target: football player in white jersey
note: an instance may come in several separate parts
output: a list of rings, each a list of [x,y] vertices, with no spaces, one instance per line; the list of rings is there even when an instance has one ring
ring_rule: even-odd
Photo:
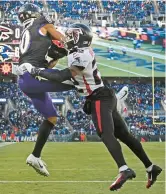
[[[40,76],[49,80],[63,82],[66,80],[72,80],[79,93],[86,96],[86,101],[84,106],[84,110],[87,114],[91,114],[93,122],[99,136],[105,145],[115,161],[119,169],[119,175],[116,179],[114,183],[110,186],[110,190],[112,191],[120,189],[127,180],[137,177],[136,176],[135,172],[127,166],[125,159],[124,159],[120,143],[117,139],[121,140],[125,144],[131,149],[138,158],[142,161],[145,166],[146,170],[148,174],[148,182],[146,186],[148,189],[152,186],[157,179],[157,176],[161,173],[162,169],[156,165],[152,163],[146,154],[140,142],[131,135],[128,131],[127,125],[120,115],[117,110],[117,99],[114,92],[111,88],[107,87],[103,84],[99,70],[98,70],[94,52],[91,46],[93,34],[90,28],[83,24],[77,24],[77,23],[70,26],[70,27],[66,32],[66,48],[68,49],[69,53],[67,57],[68,59],[68,65],[69,67],[61,71],[57,70],[42,70],[38,68],[29,68],[29,72],[34,76]]]

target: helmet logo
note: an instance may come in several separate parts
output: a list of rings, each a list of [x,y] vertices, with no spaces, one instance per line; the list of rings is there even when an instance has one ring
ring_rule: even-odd
[[[9,28],[5,26],[0,25],[0,40],[5,41],[3,40],[7,40],[11,37],[9,36],[13,34],[13,31]]]
[[[66,35],[69,36],[67,37],[71,39],[69,41],[73,40],[75,45],[76,44],[77,44],[79,40],[80,36],[80,34],[83,34],[82,30],[79,28],[69,28],[66,33]]]

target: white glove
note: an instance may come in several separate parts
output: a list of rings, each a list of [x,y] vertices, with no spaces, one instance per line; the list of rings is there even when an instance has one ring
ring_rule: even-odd
[[[22,69],[17,65],[12,64],[12,74],[19,76],[19,75],[23,75],[24,73]]]
[[[12,74],[19,76],[24,74],[24,73],[28,71],[30,74],[33,67],[30,63],[25,63],[21,65],[20,66],[12,64]]]
[[[28,71],[31,75],[32,72],[32,69],[37,67],[32,66],[30,63],[29,63],[24,63],[20,66],[24,72]],[[46,68],[39,68],[40,70],[44,70]]]
[[[128,96],[128,88],[129,87],[125,86],[116,94],[117,99],[124,102],[127,98]]]
[[[123,113],[124,106],[124,102],[127,98],[128,94],[128,88],[129,87],[125,86],[116,94],[117,100],[117,110],[121,113]]]
[[[20,67],[24,72],[27,71],[28,71],[30,74],[33,67],[34,69],[34,66],[33,66],[29,63],[23,63]]]

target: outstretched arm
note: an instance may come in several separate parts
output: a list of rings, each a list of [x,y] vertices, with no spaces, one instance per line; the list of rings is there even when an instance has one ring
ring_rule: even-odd
[[[39,76],[47,79],[51,81],[54,81],[63,82],[67,80],[71,80],[72,78],[73,77],[77,75],[78,73],[75,71],[77,70],[66,68],[62,70],[58,70],[52,69],[48,71],[49,70],[43,70],[36,68],[32,68],[30,73],[31,73],[32,76]]]
[[[47,79],[51,81],[54,81],[63,82],[67,80],[70,80],[77,75],[82,75],[82,71],[83,71],[85,67],[80,64],[83,63],[79,60],[78,56],[76,56],[79,54],[75,53],[78,54],[76,55],[75,55],[78,59],[74,61],[70,68],[67,68],[63,70],[58,70],[52,69],[48,71],[49,70],[43,70],[36,68],[32,68],[30,72],[32,76],[39,76]],[[66,55],[66,51],[64,55],[64,50],[62,47],[63,51],[63,52],[61,51],[62,50],[58,51],[58,58],[62,58],[59,55],[63,54],[63,56]],[[54,56],[55,56],[55,53],[53,52],[54,53],[49,52]],[[55,51],[58,49],[53,49],[54,52]]]
[[[67,80],[71,80],[72,76],[71,71],[67,68],[63,70],[56,70],[52,69],[51,71],[43,70],[40,71],[38,75],[47,79],[51,81],[55,81],[62,82]]]

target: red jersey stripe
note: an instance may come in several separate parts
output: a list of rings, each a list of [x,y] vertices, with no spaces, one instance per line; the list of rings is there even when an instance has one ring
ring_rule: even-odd
[[[101,108],[100,100],[99,100],[95,102],[95,105],[97,117],[98,125],[100,132],[101,134],[102,132],[101,119],[101,113],[100,106]]]
[[[93,92],[92,91],[90,88],[90,85],[88,84],[86,78],[85,80],[85,76],[83,76],[84,83],[86,86],[87,91],[89,95]]]

